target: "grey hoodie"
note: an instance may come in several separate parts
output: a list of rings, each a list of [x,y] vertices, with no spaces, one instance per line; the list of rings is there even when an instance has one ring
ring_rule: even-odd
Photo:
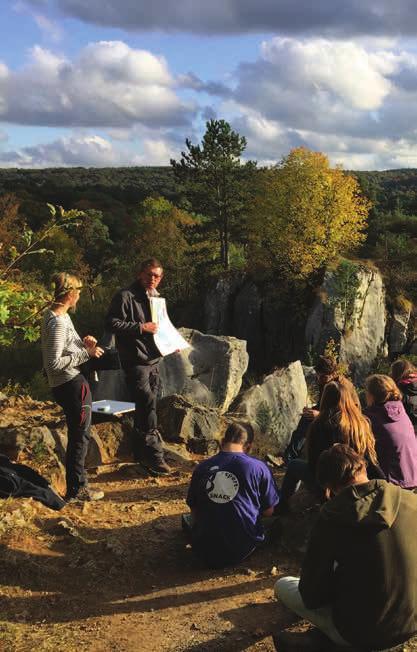
[[[382,649],[396,645],[410,638],[417,630],[417,495],[381,480],[373,480],[366,483],[348,487],[322,507],[319,518],[312,532],[301,575],[300,590],[303,600],[307,607],[312,609],[331,604],[335,625],[343,638],[354,646],[376,649]]]

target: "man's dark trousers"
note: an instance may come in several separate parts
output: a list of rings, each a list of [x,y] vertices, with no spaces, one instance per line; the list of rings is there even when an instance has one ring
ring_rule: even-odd
[[[161,438],[157,428],[157,419],[156,406],[160,382],[158,363],[147,365],[138,365],[125,368],[127,383],[135,403],[134,432],[132,446],[135,461],[147,462],[153,464],[163,461],[163,451]]]

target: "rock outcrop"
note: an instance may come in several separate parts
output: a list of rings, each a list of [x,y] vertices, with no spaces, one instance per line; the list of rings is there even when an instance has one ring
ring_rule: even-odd
[[[308,391],[302,367],[299,360],[286,367],[275,371],[266,377],[261,384],[255,385],[242,394],[233,407],[233,415],[247,419],[259,426],[261,433],[255,446],[257,455],[262,455],[267,452],[275,454],[281,453],[285,448],[299,420],[302,410],[308,403]]]
[[[385,290],[381,274],[376,269],[350,263],[349,277],[340,275],[339,269],[333,272],[327,272],[321,289],[306,323],[306,346],[317,352],[322,353],[328,341],[333,338],[339,349],[341,361],[345,361],[350,366],[354,379],[360,382],[367,374],[378,355],[385,353],[385,333],[386,323]]]
[[[409,300],[402,299],[394,308],[390,317],[390,324],[388,338],[388,347],[390,356],[395,357],[396,354],[402,353],[405,349],[407,344],[408,332],[412,308],[412,304]]]
[[[220,411],[191,403],[182,396],[172,395],[161,399],[158,404],[158,421],[165,441],[185,443],[189,451],[199,454],[209,454],[217,451],[219,441],[224,430],[225,420]]]
[[[161,361],[160,370],[164,396],[180,395],[193,404],[214,407],[224,414],[240,390],[243,375],[247,369],[248,363],[248,356],[245,342],[232,337],[207,335],[195,330],[182,328],[180,332],[190,344],[190,348],[179,353],[168,356]]]

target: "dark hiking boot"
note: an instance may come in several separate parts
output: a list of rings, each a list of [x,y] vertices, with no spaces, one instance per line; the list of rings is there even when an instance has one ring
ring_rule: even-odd
[[[89,502],[101,500],[104,496],[104,492],[100,490],[93,490],[88,487],[81,487],[75,495],[70,495],[65,497],[66,502],[68,503],[85,502]]]
[[[170,466],[163,460],[160,461],[150,462],[140,460],[138,463],[143,469],[153,476],[167,476],[171,474],[172,470]]]
[[[337,645],[330,640],[326,635],[316,628],[312,628],[304,632],[295,632],[284,630],[272,636],[275,648],[279,652],[347,652],[354,649],[348,646],[342,647]]]

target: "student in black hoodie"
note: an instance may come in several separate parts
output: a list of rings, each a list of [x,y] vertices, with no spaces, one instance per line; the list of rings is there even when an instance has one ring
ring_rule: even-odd
[[[417,369],[412,363],[405,359],[398,359],[391,365],[391,376],[402,393],[402,400],[406,411],[415,429],[417,426]]]
[[[322,453],[318,463],[317,477],[329,500],[322,508],[311,534],[301,572],[301,578],[285,577],[279,579],[275,586],[275,594],[296,614],[314,624],[319,629],[302,634],[281,631],[274,639],[279,652],[308,650],[314,652],[352,646],[361,650],[381,650],[403,643],[417,632],[417,548],[415,544],[415,533],[417,529],[417,495],[383,480],[368,480],[365,459],[344,444],[335,444],[332,448]]]
[[[170,468],[165,461],[162,444],[162,439],[157,426],[156,404],[160,381],[158,368],[161,355],[155,344],[153,336],[157,331],[158,325],[151,320],[150,296],[159,296],[157,289],[163,277],[163,269],[161,263],[155,258],[145,260],[139,267],[137,278],[129,287],[118,291],[112,300],[105,322],[106,329],[114,333],[122,367],[125,372],[128,386],[135,401],[134,435],[133,450],[135,460],[153,475],[165,475],[170,473]]]

